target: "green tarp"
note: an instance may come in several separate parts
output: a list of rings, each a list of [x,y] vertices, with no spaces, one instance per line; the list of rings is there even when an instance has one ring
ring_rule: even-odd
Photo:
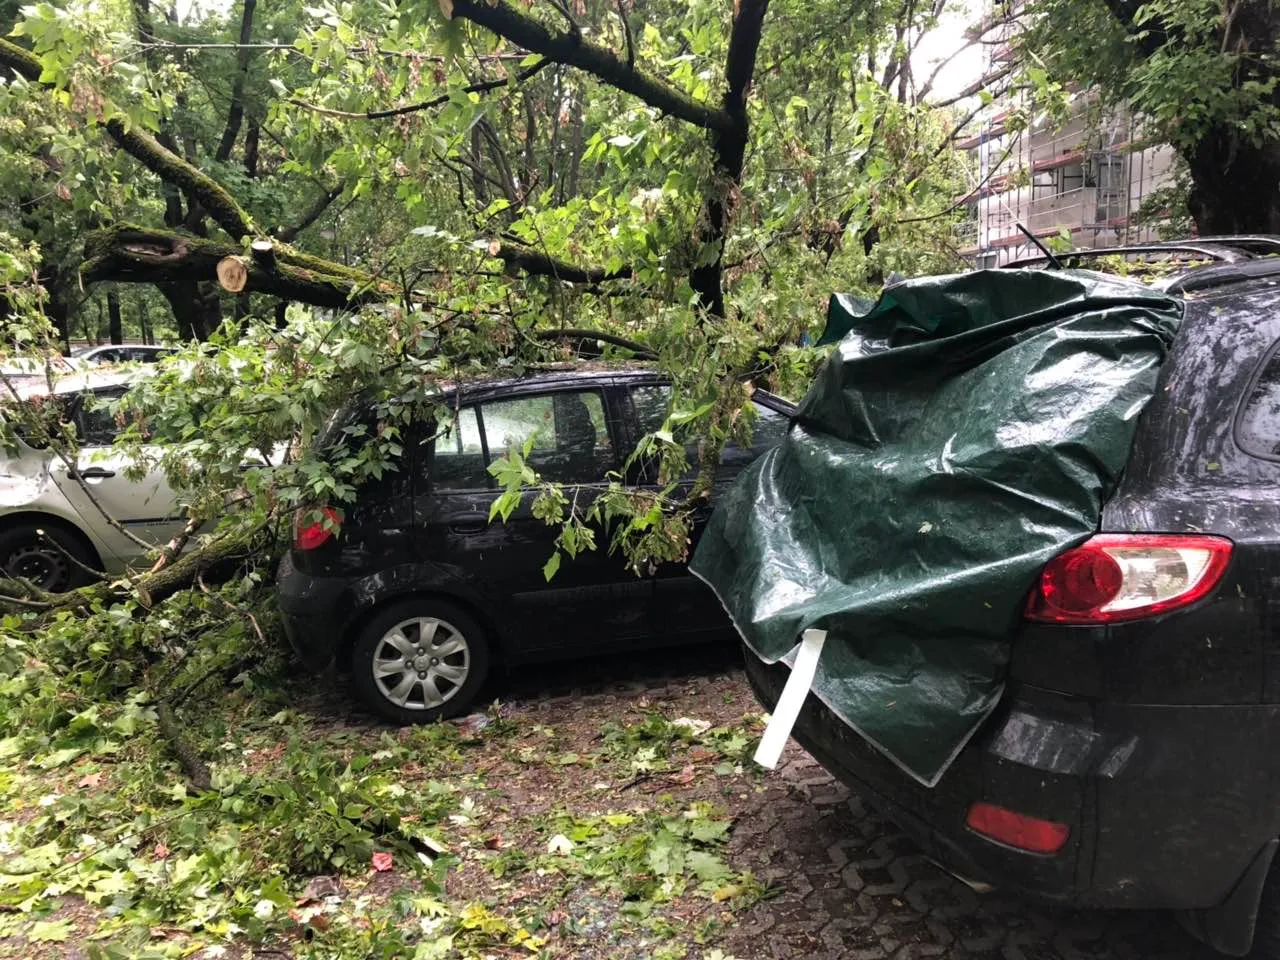
[[[1096,531],[1103,501],[1126,461],[1138,415],[1154,389],[1158,370],[1181,317],[1181,303],[1134,282],[1087,272],[1001,270],[909,281],[894,285],[861,317],[853,299],[833,298],[825,339],[841,341],[817,376],[785,441],[755,462],[718,503],[693,559],[692,570],[715,590],[748,645],[766,662],[792,661],[803,629],[829,631],[812,690],[842,719],[921,782],[931,787],[1000,699],[1010,648],[1028,591],[1046,560]]]

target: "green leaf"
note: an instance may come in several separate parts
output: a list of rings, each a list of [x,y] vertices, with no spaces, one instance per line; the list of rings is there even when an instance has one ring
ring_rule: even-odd
[[[550,582],[560,568],[561,560],[561,555],[559,551],[555,551],[543,567],[543,574],[546,581]]]
[[[695,875],[700,882],[719,885],[734,875],[732,870],[718,857],[713,854],[703,851],[692,851],[687,856],[686,861],[688,869]]]
[[[85,748],[76,746],[56,750],[47,755],[37,763],[42,769],[50,769],[66,765],[80,756],[85,752]]]
[[[72,931],[71,921],[63,920],[56,921],[36,921],[26,937],[33,942],[51,943],[55,942],[60,943],[68,940]]]
[[[731,820],[721,820],[699,819],[693,822],[690,832],[691,839],[703,843],[720,843],[727,839],[732,824]]]
[[[685,851],[682,841],[664,827],[658,831],[648,851],[647,860],[650,869],[658,876],[670,876],[684,873]]]

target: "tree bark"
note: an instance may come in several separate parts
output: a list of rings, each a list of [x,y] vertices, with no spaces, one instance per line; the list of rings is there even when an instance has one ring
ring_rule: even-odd
[[[144,294],[143,296],[138,297],[139,318],[141,338],[143,343],[149,345],[155,343],[154,334],[150,322],[149,311],[147,303],[147,299]]]
[[[530,51],[541,54],[551,60],[584,70],[619,90],[634,95],[663,112],[709,130],[730,129],[734,122],[724,110],[717,110],[695,100],[682,91],[620,59],[608,49],[586,40],[577,29],[554,34],[537,20],[517,10],[503,0],[453,0],[452,16],[467,19]]]
[[[64,355],[69,355],[70,311],[60,273],[56,265],[45,263],[41,268],[38,279],[46,294],[44,306],[45,312],[54,325]]]
[[[112,287],[107,290],[106,296],[109,327],[109,342],[114,345],[119,345],[123,343],[123,329],[121,307],[119,294],[116,288]]]
[[[81,272],[85,282],[108,280],[164,284],[190,284],[215,281],[217,263],[226,257],[242,255],[240,247],[179,233],[122,225],[92,233],[85,240],[86,259]],[[341,308],[366,302],[379,302],[394,298],[398,293],[391,285],[377,282],[369,274],[291,251],[280,251],[272,268],[268,269],[249,261],[244,290],[327,307]],[[175,319],[198,336],[193,324],[193,314],[208,315],[196,306],[199,299],[193,289],[182,292],[171,288],[162,290],[175,310]]]
[[[713,258],[695,267],[691,274],[690,283],[705,308],[715,316],[725,316],[725,307],[722,281],[724,248],[733,207],[737,200],[749,130],[746,100],[755,65],[768,0],[740,0],[732,28],[726,62],[726,89],[723,110],[731,122],[727,127],[714,129],[713,148],[715,156],[715,180],[710,188],[705,212],[706,222],[701,233],[702,250],[698,256]]]
[[[246,131],[244,151],[244,165],[247,176],[251,179],[258,177],[260,131],[260,123],[256,118],[252,118]]]
[[[1192,180],[1187,206],[1200,236],[1264,233],[1280,234],[1280,144],[1272,143],[1261,147],[1239,142],[1236,130],[1217,130],[1198,144],[1194,150],[1183,152]]]
[[[225,163],[229,160],[243,122],[245,93],[252,51],[248,45],[252,38],[253,22],[256,0],[243,0],[243,9],[239,43],[241,45],[237,52],[237,68],[232,90],[226,125],[215,153],[215,160]]]

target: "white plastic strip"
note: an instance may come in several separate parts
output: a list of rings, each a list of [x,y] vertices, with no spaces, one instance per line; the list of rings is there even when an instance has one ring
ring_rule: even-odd
[[[754,757],[756,763],[768,769],[775,769],[796,721],[804,700],[812,685],[820,655],[827,634],[825,630],[809,629],[804,631],[801,643],[791,670],[791,674],[776,705]]]

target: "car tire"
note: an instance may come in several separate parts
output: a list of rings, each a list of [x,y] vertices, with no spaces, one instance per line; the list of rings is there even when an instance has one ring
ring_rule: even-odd
[[[94,582],[96,578],[86,568],[97,569],[99,561],[91,547],[78,536],[54,524],[23,524],[0,532],[0,577],[24,577],[43,590],[54,593],[62,592]]]
[[[471,707],[489,673],[490,651],[487,634],[474,617],[456,604],[429,596],[400,601],[383,610],[362,629],[352,649],[352,685],[361,702],[381,717],[401,725],[429,722],[462,714]]]

